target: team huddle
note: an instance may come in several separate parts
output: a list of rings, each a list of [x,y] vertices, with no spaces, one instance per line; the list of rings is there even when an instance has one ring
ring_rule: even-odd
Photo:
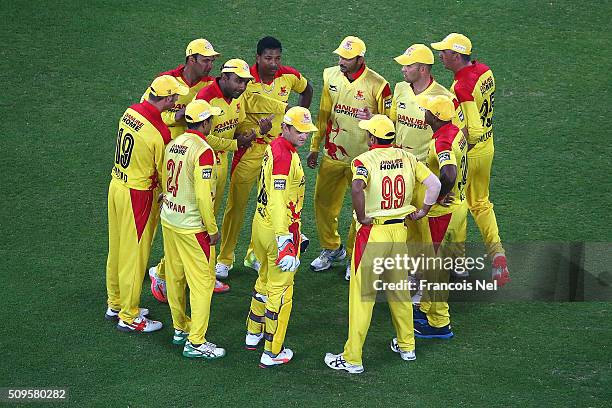
[[[395,59],[405,77],[392,92],[388,82],[365,64],[366,44],[358,37],[347,36],[335,51],[339,65],[325,69],[316,126],[309,111],[314,90],[299,70],[281,65],[282,43],[269,36],[258,41],[255,63],[250,67],[243,59],[229,59],[222,65],[220,77],[209,76],[219,54],[207,40],[197,39],[187,45],[185,63],[156,77],[139,102],[129,107],[119,121],[114,164],[108,195],[109,247],[106,272],[108,303],[105,319],[117,321],[117,329],[126,332],[152,332],[162,329],[162,323],[148,318],[149,310],[140,307],[141,290],[158,222],[162,225],[164,258],[149,270],[153,297],[169,304],[174,332],[172,343],[183,346],[184,357],[212,359],[225,356],[225,350],[206,339],[212,295],[230,290],[225,281],[233,267],[236,247],[251,191],[256,182],[257,202],[244,266],[258,271],[246,324],[245,348],[253,351],[263,346],[259,367],[266,368],[290,362],[294,353],[284,345],[292,306],[294,278],[309,240],[300,230],[304,200],[313,200],[320,252],[309,268],[321,272],[346,259],[345,279],[349,281],[349,335],[342,354],[327,353],[324,359],[328,367],[353,373],[363,373],[362,350],[371,320],[374,300],[363,296],[370,271],[363,261],[376,246],[377,256],[391,257],[407,244],[416,244],[430,256],[463,256],[457,245],[466,241],[468,209],[478,225],[492,263],[492,278],[503,286],[510,278],[488,189],[494,149],[492,124],[495,84],[490,68],[470,58],[472,46],[468,38],[455,32],[431,46],[438,51],[444,67],[455,74],[450,91],[435,81],[430,71],[435,59],[430,47],[416,43]],[[389,303],[396,334],[389,347],[404,360],[415,360],[415,338],[452,338],[447,300],[427,291],[410,296]],[[313,133],[306,166],[318,169],[313,198],[305,195],[306,180],[298,150]],[[350,187],[354,218],[344,245],[337,227],[346,190]],[[436,270],[424,270],[419,278],[449,279]],[[298,106],[287,105],[291,93],[298,94]],[[188,288],[190,315],[186,314]],[[226,206],[221,202],[228,187]],[[321,143],[325,151],[319,161]]]

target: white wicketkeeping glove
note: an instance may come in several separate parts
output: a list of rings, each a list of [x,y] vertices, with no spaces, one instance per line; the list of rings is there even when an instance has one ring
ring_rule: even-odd
[[[292,272],[296,270],[300,263],[299,259],[297,257],[297,252],[293,240],[293,235],[289,234],[276,237],[278,250],[278,255],[276,263],[282,271],[288,271]]]

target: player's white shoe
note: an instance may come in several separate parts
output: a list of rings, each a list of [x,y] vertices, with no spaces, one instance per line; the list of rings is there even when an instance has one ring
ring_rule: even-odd
[[[253,252],[252,252],[245,258],[243,263],[245,267],[250,268],[256,271],[257,272],[259,272],[261,264],[260,263],[257,259]]]
[[[174,329],[174,331],[172,343],[176,345],[184,345],[189,335],[190,334],[180,330]]]
[[[126,332],[136,332],[147,333],[156,331],[160,330],[164,326],[161,322],[149,319],[143,316],[139,316],[130,324],[120,319],[116,327],[119,331]]]
[[[157,272],[157,266],[150,267],[148,272],[150,277],[151,283],[151,292],[155,299],[162,303],[168,303],[167,296],[166,283],[164,279],[160,278]]]
[[[338,354],[326,353],[324,360],[327,366],[335,370],[343,370],[348,372],[352,374],[358,374],[364,372],[364,367],[361,365],[354,365],[347,362],[344,358],[342,354]]]
[[[215,266],[215,271],[217,280],[218,279],[224,279],[228,278],[229,271],[233,268],[233,265],[226,265],[222,263],[217,263]]]
[[[293,355],[292,350],[288,348],[284,348],[276,357],[272,357],[264,352],[261,357],[259,367],[262,368],[269,368],[278,365],[286,364],[292,359]]]
[[[245,342],[245,348],[248,350],[256,350],[260,342],[263,338],[264,333],[254,334],[248,332],[246,333]]]
[[[406,361],[412,361],[416,360],[416,355],[414,350],[410,351],[405,351],[400,348],[397,341],[397,338],[393,338],[391,341],[390,346],[391,350],[396,353],[399,353],[401,358]]]
[[[214,344],[209,342],[204,343],[198,346],[194,346],[189,340],[187,340],[184,347],[183,352],[183,356],[190,358],[198,358],[213,359],[220,358],[225,356],[225,349],[218,347]]]
[[[104,317],[106,320],[117,321],[119,320],[119,314],[120,310],[116,310],[112,309],[108,306]],[[139,311],[139,315],[142,316],[148,316],[149,314],[149,309],[145,308],[140,308]]]
[[[346,277],[344,277],[346,281],[350,281],[351,275],[351,266],[349,262],[346,267],[345,276]]]
[[[345,259],[346,255],[346,250],[342,244],[340,247],[334,250],[327,249],[323,249],[318,257],[313,260],[310,266],[313,271],[323,271],[328,269],[332,267],[333,262],[338,261]]]

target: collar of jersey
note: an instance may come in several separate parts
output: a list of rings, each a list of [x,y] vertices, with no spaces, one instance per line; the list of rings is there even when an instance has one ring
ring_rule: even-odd
[[[279,143],[285,144],[283,145],[292,152],[297,152],[297,151],[294,145],[292,144],[286,139],[281,135],[281,136],[277,138],[279,140],[278,144]]]
[[[206,135],[203,134],[203,133],[196,130],[191,129],[187,129],[185,133],[189,133],[194,134],[200,137],[204,140],[206,140]]]
[[[268,83],[262,81],[258,73],[257,62],[250,67],[250,72],[253,77],[254,77],[254,81],[253,82],[259,83],[263,83],[267,85],[270,85],[275,81],[273,80],[282,76],[281,70],[281,66],[279,64],[279,67],[275,74],[275,75],[272,81]]]
[[[470,62],[470,64],[464,67],[455,73],[454,78],[456,80],[458,80],[465,75],[471,70],[478,64],[478,61],[474,60]]]
[[[364,72],[366,68],[366,64],[364,63],[358,71],[354,74],[344,74],[345,77],[351,82],[353,82],[360,78]]]
[[[435,81],[433,76],[430,76],[430,81],[426,88],[421,92],[421,94],[425,94],[433,85]],[[414,95],[414,88],[412,83],[409,83],[410,88],[412,89]]]
[[[394,147],[394,145],[392,143],[387,145],[374,144],[368,148],[370,149],[368,150],[372,150],[378,148],[387,148]]]
[[[145,99],[142,103],[143,108],[151,115],[155,118],[157,118],[161,119],[161,112],[156,108],[149,102]]]
[[[220,79],[220,77],[216,77],[213,82],[212,85],[217,97],[222,98],[229,106],[234,98],[228,98],[230,99],[225,98],[225,97],[219,86],[218,82]]]

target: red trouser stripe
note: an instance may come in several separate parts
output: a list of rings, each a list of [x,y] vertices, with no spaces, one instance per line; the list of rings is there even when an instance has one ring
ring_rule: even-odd
[[[361,259],[365,250],[370,234],[373,225],[362,225],[357,232],[355,240],[354,254],[355,260],[355,274],[359,266]]]
[[[130,194],[131,204],[133,212],[138,241],[140,241],[141,238],[150,216],[153,200],[153,190],[140,190],[130,189]]]
[[[232,164],[230,172],[230,178],[233,173],[236,167],[246,152],[248,148],[241,147],[236,151],[234,152],[233,157]]]
[[[434,249],[437,252],[440,245],[443,240],[449,225],[452,216],[452,213],[436,217],[429,217],[428,219],[431,237],[433,243]]]
[[[195,236],[200,246],[208,259],[210,259],[210,238],[208,233],[206,232],[200,232],[195,234]]]

